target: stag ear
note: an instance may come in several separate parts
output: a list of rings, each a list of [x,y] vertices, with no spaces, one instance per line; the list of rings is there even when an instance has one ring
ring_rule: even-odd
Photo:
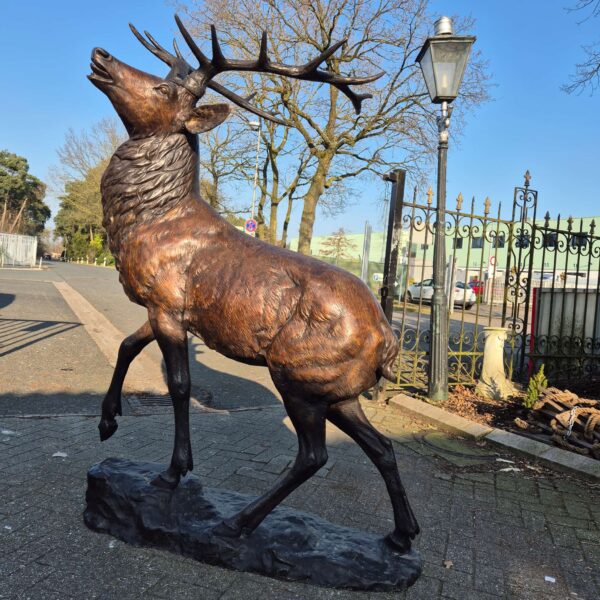
[[[195,134],[208,131],[221,124],[228,116],[230,112],[230,105],[223,103],[217,104],[207,104],[201,105],[193,109],[190,116],[185,123],[185,126],[188,131]]]

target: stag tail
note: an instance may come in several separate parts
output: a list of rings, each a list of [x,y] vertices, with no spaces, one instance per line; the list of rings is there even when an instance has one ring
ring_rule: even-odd
[[[383,360],[377,371],[377,377],[379,380],[382,376],[386,379],[393,383],[397,381],[397,375],[395,369],[395,365],[399,350],[399,331],[387,329],[385,337],[385,345],[383,353]]]

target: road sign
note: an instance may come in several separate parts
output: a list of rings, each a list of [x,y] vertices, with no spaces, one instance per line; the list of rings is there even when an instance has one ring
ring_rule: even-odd
[[[254,218],[250,218],[246,220],[245,225],[245,231],[249,234],[253,236],[257,228],[257,222]]]
[[[494,256],[490,256],[489,259],[489,266],[493,268],[496,264],[496,257]]]

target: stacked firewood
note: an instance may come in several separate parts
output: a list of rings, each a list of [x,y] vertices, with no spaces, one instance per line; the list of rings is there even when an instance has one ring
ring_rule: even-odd
[[[600,401],[580,398],[570,391],[549,387],[530,410],[526,421],[519,418],[515,419],[516,426],[531,433],[551,440],[556,444],[566,449],[595,458],[600,460]]]

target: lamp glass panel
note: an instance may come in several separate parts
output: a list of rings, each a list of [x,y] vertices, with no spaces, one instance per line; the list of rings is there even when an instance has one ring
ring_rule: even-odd
[[[454,99],[458,94],[458,90],[460,86],[470,51],[471,42],[457,41],[441,41],[435,40],[431,45],[431,60],[435,77],[435,96],[441,98]]]
[[[436,90],[436,86],[431,54],[431,46],[429,46],[421,59],[420,64],[427,89],[429,94],[432,99],[437,96]]]

